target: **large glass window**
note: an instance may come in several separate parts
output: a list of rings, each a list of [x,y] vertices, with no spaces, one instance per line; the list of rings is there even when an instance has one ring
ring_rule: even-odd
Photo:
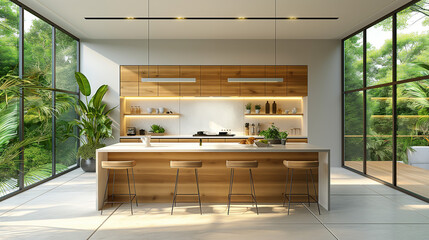
[[[345,165],[349,167],[359,171],[363,171],[364,147],[363,142],[364,132],[363,95],[363,91],[353,92],[345,94],[344,110],[345,112],[345,124],[344,129],[345,133],[344,138],[344,146],[345,152],[344,161]]]
[[[18,181],[19,175],[19,161],[17,161],[19,156],[15,155],[18,150],[19,134],[18,136],[19,116],[19,96],[16,91],[20,89],[16,84],[4,89],[3,87],[0,91],[0,197],[19,189]],[[0,85],[3,85],[9,78],[5,75],[9,74],[17,76],[19,68],[19,50],[18,46],[19,40],[19,9],[17,5],[5,0],[0,0]]]
[[[3,85],[0,89],[0,199],[6,195],[18,190],[23,190],[28,186],[67,170],[77,165],[76,156],[78,140],[70,138],[64,138],[67,128],[67,123],[78,117],[74,111],[73,104],[79,96],[77,92],[77,85],[73,75],[77,71],[78,41],[69,35],[59,30],[42,19],[8,0],[0,0],[0,85],[8,81],[8,85]],[[22,20],[24,28],[21,35],[19,26]],[[54,60],[56,68],[51,67]],[[22,43],[18,40],[23,36]],[[23,65],[19,64],[22,59]]]
[[[345,81],[344,85],[345,91],[351,90],[358,89],[363,87],[363,33],[360,33],[344,41],[344,81]]]
[[[344,96],[344,132],[343,147],[344,151],[343,166],[362,172],[425,198],[429,201],[429,183],[427,179],[429,172],[429,23],[429,0],[422,0],[394,13],[383,20],[363,30],[367,37],[359,42],[362,37],[362,32],[344,40],[344,83],[345,87]],[[361,46],[366,46],[366,60],[362,64],[363,68],[351,67],[356,65],[357,57],[352,58],[354,51]],[[358,79],[362,75],[366,85],[349,79]],[[366,154],[361,151],[364,142]]]
[[[392,81],[392,56],[393,52],[392,47],[392,17],[391,17],[373,26],[367,30],[366,59],[366,80],[367,86],[371,86],[386,83]]]
[[[428,65],[429,63],[429,0],[423,0],[397,13],[397,60],[398,65],[397,70],[398,80],[402,80],[424,76],[428,74],[419,64],[422,63]]]

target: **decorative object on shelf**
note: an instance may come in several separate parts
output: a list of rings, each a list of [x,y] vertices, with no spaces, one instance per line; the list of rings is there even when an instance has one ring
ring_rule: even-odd
[[[272,105],[272,114],[276,114],[277,112],[277,105],[275,101],[274,101]]]
[[[268,101],[267,102],[265,105],[265,113],[268,114],[270,113],[270,105]]]
[[[259,114],[261,109],[261,105],[260,104],[256,104],[255,107],[255,113],[258,114]]]
[[[268,140],[269,143],[274,144],[280,144],[281,142],[280,133],[279,128],[272,124],[267,130],[261,131],[262,132],[258,135],[264,136],[264,138]]]
[[[153,110],[152,108],[148,108],[146,109],[148,114],[151,114]]]
[[[285,114],[289,114],[289,110],[285,110],[284,112]]]
[[[145,135],[145,130],[144,129],[140,129],[139,131],[139,135]]]
[[[140,138],[142,142],[145,147],[149,147],[151,146],[150,141],[151,143],[151,136],[149,135],[147,136],[143,136]]]
[[[251,108],[252,104],[251,103],[247,103],[245,107],[246,111],[246,114],[250,114],[251,112]]]
[[[165,131],[165,130],[162,126],[154,124],[152,125],[151,126],[151,131],[150,129],[151,135],[157,136],[161,136],[164,135]]]
[[[135,136],[136,134],[136,128],[134,127],[127,127],[127,135],[130,136]]]
[[[173,112],[171,111],[167,111],[166,114],[173,114]]]
[[[164,113],[165,109],[164,107],[160,107],[159,109],[159,113],[162,114]]]
[[[135,114],[136,113],[135,108],[134,106],[130,106],[130,114]]]
[[[136,114],[141,114],[141,107],[140,106],[136,106]]]
[[[270,145],[269,141],[267,140],[258,140],[260,141],[255,141],[255,145],[258,147],[269,147]]]
[[[106,146],[101,142],[105,139],[113,137],[112,132],[112,121],[107,115],[115,108],[107,109],[106,110],[107,104],[101,102],[108,89],[108,85],[101,85],[93,96],[88,102],[88,98],[91,94],[91,87],[89,82],[85,75],[79,72],[75,72],[75,77],[79,87],[80,92],[85,98],[85,103],[79,99],[77,100],[76,111],[80,118],[73,121],[69,122],[69,133],[67,135],[78,138],[83,143],[79,148],[78,155],[81,159],[81,166],[84,171],[91,172],[95,172],[95,165],[96,149]],[[73,133],[74,127],[79,127],[79,137]]]
[[[297,112],[297,108],[295,106],[292,110],[292,114],[296,114]]]
[[[286,145],[288,134],[288,132],[286,131],[282,132],[280,132],[280,136],[281,142],[282,145]]]
[[[249,135],[249,123],[245,123],[245,134],[246,136]]]
[[[155,111],[156,114],[160,114],[158,113],[160,112],[158,108],[156,108]]]

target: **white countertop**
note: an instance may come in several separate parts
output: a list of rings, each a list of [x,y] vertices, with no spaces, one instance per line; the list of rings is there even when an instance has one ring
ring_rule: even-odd
[[[305,143],[288,143],[285,145],[279,145],[275,144],[270,147],[258,147],[254,145],[247,145],[235,143],[205,143],[201,146],[197,143],[151,143],[151,147],[146,147],[141,143],[117,143],[97,150],[97,152],[329,152],[330,149],[317,146]]]
[[[263,136],[253,135],[243,136],[245,135],[225,136],[202,136],[182,135],[165,135],[163,136],[151,136],[151,138],[156,139],[207,139],[214,139],[212,138],[219,139],[246,139],[250,137],[253,137],[259,139],[265,138]],[[146,136],[144,135],[136,135],[134,136],[120,136],[121,139],[138,139],[143,136]],[[301,138],[308,138],[305,136],[288,136],[288,138],[292,139]]]

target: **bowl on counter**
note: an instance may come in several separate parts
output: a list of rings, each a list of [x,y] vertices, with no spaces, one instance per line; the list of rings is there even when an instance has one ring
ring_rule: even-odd
[[[259,141],[255,141],[255,145],[258,147],[270,147],[270,143],[268,143],[270,142],[266,143]]]

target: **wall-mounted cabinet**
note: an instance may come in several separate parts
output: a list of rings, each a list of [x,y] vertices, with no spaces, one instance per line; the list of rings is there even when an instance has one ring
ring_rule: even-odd
[[[260,96],[274,97],[295,96],[307,96],[307,85],[308,71],[307,66],[265,66],[261,65],[251,66],[235,66],[230,65],[226,66],[121,66],[121,96],[164,97],[187,96],[227,96],[225,97],[234,96],[251,97]],[[268,79],[264,82],[246,82],[228,81],[229,78]],[[170,78],[169,82],[157,81],[141,81],[148,78],[153,79],[160,78]],[[181,82],[180,79],[192,79],[196,80],[192,82]],[[269,81],[269,79],[276,79],[276,81]],[[177,79],[177,82],[170,80]]]

